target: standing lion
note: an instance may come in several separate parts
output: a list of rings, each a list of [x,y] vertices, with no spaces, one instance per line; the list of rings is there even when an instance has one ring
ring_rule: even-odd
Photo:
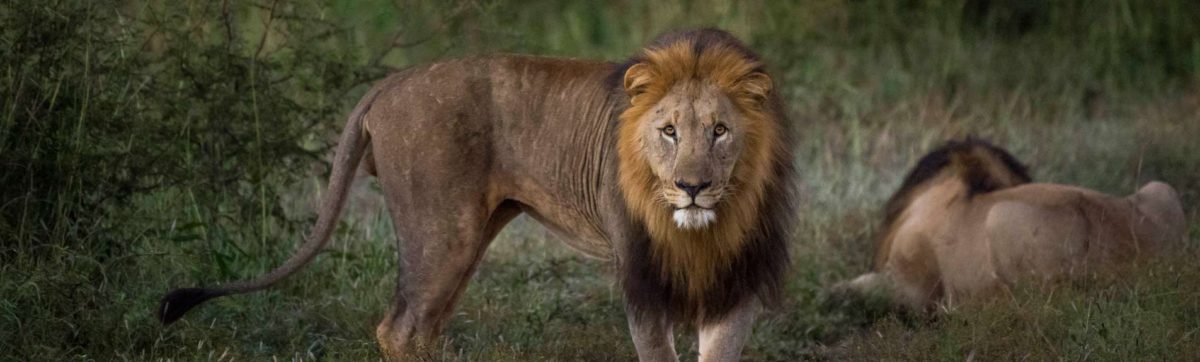
[[[759,307],[777,296],[788,260],[786,237],[793,206],[790,192],[793,176],[789,123],[772,81],[758,57],[733,36],[721,30],[705,29],[662,34],[626,64],[517,55],[498,55],[446,61],[400,71],[374,86],[351,114],[336,151],[328,194],[310,237],[284,265],[256,279],[214,287],[175,290],[164,297],[158,312],[164,324],[175,321],[191,308],[214,297],[261,290],[294,273],[321,251],[334,227],[360,160],[379,178],[398,235],[401,270],[394,300],[376,331],[382,352],[397,359],[439,334],[492,239],[511,219],[524,212],[563,236],[568,244],[588,255],[616,263],[624,290],[630,330],[641,361],[675,361],[672,327],[687,322],[699,327],[701,361],[737,360]]]

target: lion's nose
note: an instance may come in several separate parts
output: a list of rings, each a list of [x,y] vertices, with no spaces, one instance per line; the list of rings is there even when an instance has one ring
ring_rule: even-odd
[[[704,189],[710,186],[712,182],[705,182],[698,184],[690,184],[681,180],[677,180],[675,184],[678,188],[686,192],[689,196],[693,198],[697,195]]]

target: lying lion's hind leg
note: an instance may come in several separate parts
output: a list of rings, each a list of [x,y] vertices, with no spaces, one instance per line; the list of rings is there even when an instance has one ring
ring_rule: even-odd
[[[395,216],[397,233],[403,237],[400,259],[403,264],[394,300],[376,331],[383,354],[391,359],[402,359],[431,346],[437,341],[454,307],[483,256],[487,247],[500,229],[521,212],[518,205],[503,203],[493,211],[466,208],[464,212],[444,214],[440,220],[422,220],[423,225],[406,228],[408,220],[415,220],[411,215]]]
[[[851,280],[838,283],[825,290],[825,300],[822,306],[827,309],[853,310],[858,311],[869,310],[873,312],[881,307],[885,308],[892,303],[895,288],[888,274],[884,272],[870,272],[861,275]]]

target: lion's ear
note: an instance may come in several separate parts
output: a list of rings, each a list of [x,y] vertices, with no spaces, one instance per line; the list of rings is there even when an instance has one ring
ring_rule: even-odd
[[[626,93],[632,98],[644,93],[653,78],[653,72],[650,67],[644,63],[636,63],[628,68],[625,73],[623,83]]]
[[[740,94],[754,101],[758,105],[765,104],[773,87],[773,83],[770,77],[766,73],[755,71],[741,78],[737,84]]]

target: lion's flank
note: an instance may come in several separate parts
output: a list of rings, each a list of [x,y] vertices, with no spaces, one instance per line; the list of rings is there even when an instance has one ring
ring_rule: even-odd
[[[961,181],[963,186],[962,191],[967,198],[1031,182],[1026,166],[1019,161],[1007,151],[984,140],[972,137],[968,137],[961,141],[951,140],[923,156],[909,172],[899,189],[890,197],[884,209],[884,219],[877,243],[876,268],[886,263],[887,253],[877,251],[889,250],[893,229],[898,223],[904,212],[917,195],[926,191],[924,186],[944,177],[952,177]]]
[[[630,106],[621,114],[618,141],[620,185],[631,217],[643,226],[649,239],[629,243],[624,281],[630,304],[637,309],[670,310],[676,318],[691,320],[715,320],[753,294],[768,302],[777,291],[788,260],[785,232],[792,209],[789,188],[792,172],[788,125],[780,102],[758,57],[732,35],[720,30],[702,29],[662,35],[646,47],[643,52],[617,71],[622,74],[623,86],[630,96]],[[672,212],[656,202],[656,178],[642,153],[637,137],[638,121],[678,84],[693,81],[708,82],[717,86],[749,121],[745,148],[737,162],[730,182],[738,192],[718,205],[716,222],[705,228],[679,228]]]

